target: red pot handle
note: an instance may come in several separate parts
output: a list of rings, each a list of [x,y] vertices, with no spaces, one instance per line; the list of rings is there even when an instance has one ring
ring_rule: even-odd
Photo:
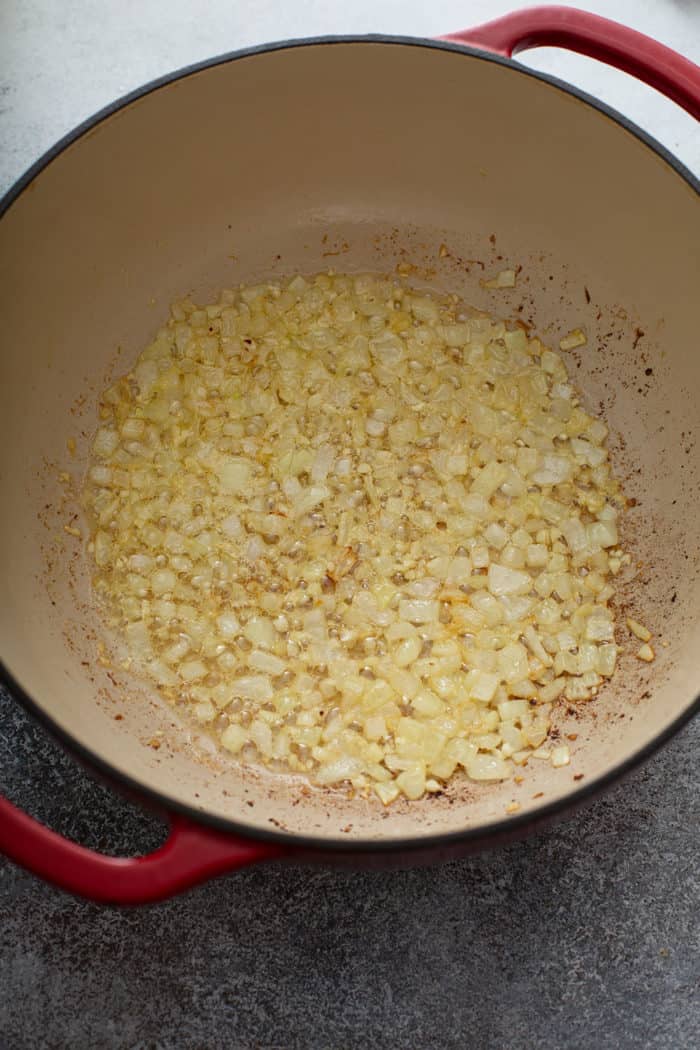
[[[440,39],[469,45],[509,57],[518,52],[539,46],[551,46],[565,48],[602,61],[634,76],[666,95],[700,120],[700,67],[655,40],[611,20],[577,9],[558,6],[544,6],[517,11],[475,28],[449,34]]]
[[[134,858],[115,858],[95,852],[64,838],[30,817],[4,798],[0,797],[0,851],[16,862],[44,879],[73,893],[98,902],[127,905],[158,901],[174,895],[217,875],[265,860],[272,860],[288,852],[284,847],[254,840],[245,840],[199,825],[180,816],[170,816],[170,833],[164,845],[150,855]]]

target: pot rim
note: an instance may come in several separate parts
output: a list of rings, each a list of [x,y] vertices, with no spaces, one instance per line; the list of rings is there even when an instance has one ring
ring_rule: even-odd
[[[457,844],[470,845],[474,849],[518,836],[587,803],[652,756],[700,711],[700,692],[670,724],[633,754],[592,781],[533,811],[500,819],[481,826],[456,831],[391,839],[342,839],[251,827],[180,802],[124,773],[61,727],[23,688],[0,657],[0,682],[28,713],[87,768],[158,812],[177,813],[199,824],[247,839],[283,844],[308,853],[398,853],[421,852]],[[184,67],[154,79],[115,100],[75,127],[40,156],[14,183],[0,199],[0,219],[43,170],[66,149],[111,116],[153,92],[198,73],[220,65],[266,53],[303,47],[342,44],[400,45],[456,52],[471,58],[513,68],[579,100],[636,137],[663,160],[700,196],[700,180],[668,149],[618,111],[593,96],[553,76],[528,68],[513,59],[474,47],[443,40],[388,34],[330,35],[279,41],[231,51]]]
[[[441,39],[377,33],[367,34],[324,35],[280,40],[234,50],[185,66],[156,78],[121,96],[81,122],[59,139],[23,172],[0,198],[0,218],[38,175],[55,159],[71,145],[102,122],[136,101],[161,88],[213,67],[262,54],[311,46],[324,46],[338,44],[384,44],[409,46],[454,52],[476,59],[515,69],[521,74],[543,82],[587,104],[636,137],[670,166],[696,193],[700,194],[700,180],[665,146],[618,110],[585,91],[555,76],[532,69],[513,58],[469,45]]]

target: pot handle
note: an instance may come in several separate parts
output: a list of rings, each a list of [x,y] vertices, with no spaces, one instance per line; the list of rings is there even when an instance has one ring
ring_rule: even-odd
[[[700,119],[700,67],[662,44],[638,32],[613,21],[578,9],[559,6],[544,6],[517,11],[477,27],[445,35],[441,39],[476,47],[508,57],[531,48],[546,46],[565,48],[606,63],[632,75],[656,89],[685,109],[696,119]]]
[[[0,796],[0,850],[12,860],[44,879],[75,894],[97,902],[125,905],[141,904],[166,899],[217,875],[262,861],[275,859],[288,852],[284,847],[260,841],[243,839],[199,825],[178,815],[169,815],[170,833],[164,845],[151,854],[135,858],[117,858],[104,855],[68,840],[27,815],[6,799]]]

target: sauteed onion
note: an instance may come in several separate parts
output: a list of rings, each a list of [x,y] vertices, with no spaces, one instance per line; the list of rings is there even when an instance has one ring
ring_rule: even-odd
[[[621,500],[606,451],[606,426],[582,408],[561,356],[519,328],[469,309],[455,297],[426,294],[388,277],[323,274],[225,291],[214,305],[180,302],[130,372],[105,391],[83,495],[91,526],[94,585],[110,625],[125,641],[128,661],[240,759],[306,775],[320,785],[346,785],[389,802],[439,790],[457,770],[478,781],[505,779],[534,755],[564,767],[570,758],[566,746],[546,746],[554,703],[589,701],[615,669],[614,577],[628,558],[619,547],[617,523]],[[586,336],[577,331],[565,345],[579,345]]]

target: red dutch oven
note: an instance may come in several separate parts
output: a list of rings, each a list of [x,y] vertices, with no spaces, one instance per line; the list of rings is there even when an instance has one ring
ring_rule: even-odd
[[[650,755],[697,711],[700,676],[700,546],[698,433],[700,224],[697,182],[669,152],[596,99],[512,61],[513,53],[543,45],[567,48],[609,63],[643,80],[700,118],[700,69],[651,39],[609,21],[570,8],[542,7],[436,40],[382,36],[294,40],[222,56],[151,83],[99,113],[38,161],[1,202],[0,295],[4,345],[0,389],[0,487],[9,515],[0,526],[2,673],[13,695],[95,773],[168,817],[171,833],[161,850],[130,860],[103,856],[66,840],[0,799],[0,848],[12,859],[57,885],[97,900],[129,904],[160,899],[222,872],[274,858],[354,865],[407,864],[458,856],[520,836],[582,803]],[[262,277],[324,269],[390,271],[400,262],[431,269],[433,282],[486,309],[520,315],[550,342],[573,327],[586,326],[590,346],[576,358],[576,384],[611,425],[612,454],[632,501],[628,539],[640,570],[624,599],[658,638],[657,659],[650,666],[623,655],[618,673],[593,704],[558,715],[561,731],[576,737],[566,771],[532,761],[521,786],[452,783],[442,796],[389,807],[318,790],[208,754],[163,712],[143,684],[102,664],[85,560],[60,527],[66,504],[58,472],[80,479],[106,374],[135,358],[171,302],[186,290],[205,302],[219,287]],[[505,299],[479,286],[476,262],[487,267],[521,267],[518,287]]]

